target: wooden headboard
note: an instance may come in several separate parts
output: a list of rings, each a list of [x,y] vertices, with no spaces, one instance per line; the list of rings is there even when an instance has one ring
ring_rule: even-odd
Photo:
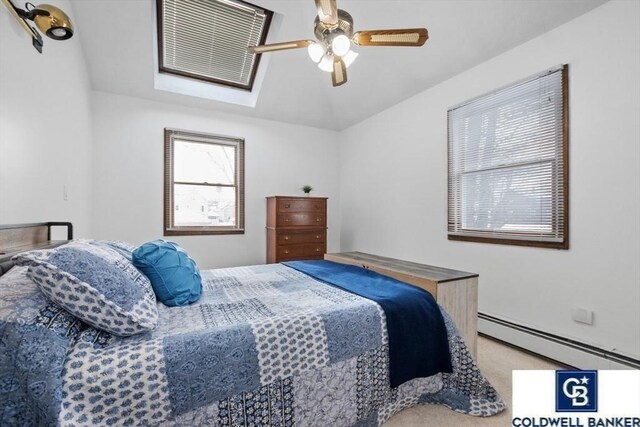
[[[73,238],[73,225],[69,222],[46,222],[44,223],[16,224],[10,225],[0,225],[0,276],[9,270],[13,265],[11,258],[18,253],[30,250],[56,247],[67,242]],[[56,226],[67,227],[67,240],[51,240],[51,228]]]

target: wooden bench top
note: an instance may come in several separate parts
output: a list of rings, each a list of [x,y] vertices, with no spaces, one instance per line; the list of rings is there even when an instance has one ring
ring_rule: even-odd
[[[348,260],[350,264],[357,265],[375,265],[391,271],[395,271],[399,273],[409,274],[416,277],[423,278],[432,282],[441,283],[478,277],[478,274],[439,267],[380,256],[354,251],[356,252],[348,252],[325,254],[325,260],[341,262]]]

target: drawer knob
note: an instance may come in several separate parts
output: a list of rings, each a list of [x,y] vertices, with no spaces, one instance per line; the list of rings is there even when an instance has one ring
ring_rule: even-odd
[[[289,240],[289,236],[285,236],[284,239],[285,240]]]
[[[287,254],[290,252],[287,250],[285,250],[284,253]]]
[[[285,218],[285,222],[289,222],[289,218]]]
[[[320,235],[316,235],[316,239],[320,239],[321,236]]]
[[[320,249],[318,248],[315,249],[316,252],[320,252]]]
[[[290,208],[290,204],[286,204],[285,203],[284,208]]]
[[[316,222],[320,222],[321,219],[320,218],[316,218]]]

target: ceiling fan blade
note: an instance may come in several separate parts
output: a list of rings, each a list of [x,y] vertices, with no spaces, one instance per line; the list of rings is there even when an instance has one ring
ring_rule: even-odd
[[[310,40],[300,40],[296,41],[293,41],[277,43],[254,46],[250,46],[246,49],[251,53],[258,54],[267,52],[284,50],[300,48],[304,48],[314,43],[314,41]]]
[[[338,23],[338,14],[336,0],[315,0],[316,8],[317,6],[318,17],[320,21],[328,26],[336,26]]]
[[[347,82],[346,67],[344,61],[340,58],[336,56],[334,59],[332,75],[332,82],[334,87],[339,86]]]
[[[364,46],[399,46],[418,47],[424,45],[428,37],[428,31],[424,28],[411,28],[409,29],[370,30],[368,31],[359,31],[354,34],[352,38],[353,42],[357,45]]]

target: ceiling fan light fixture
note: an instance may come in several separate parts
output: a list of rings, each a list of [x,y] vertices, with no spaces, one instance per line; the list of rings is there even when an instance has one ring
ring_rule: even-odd
[[[301,40],[294,42],[274,43],[247,47],[250,53],[259,53],[306,47],[310,57],[321,70],[331,74],[333,87],[337,87],[347,83],[347,69],[360,54],[351,50],[352,46],[387,46],[420,47],[428,40],[428,32],[426,28],[380,29],[354,32],[352,15],[337,7],[338,0],[315,0],[317,13],[314,19],[314,34],[317,41],[309,40]],[[224,1],[238,1],[236,0],[220,0]]]
[[[344,63],[346,68],[348,68],[355,60],[358,56],[359,54],[353,50],[349,50],[346,55],[343,56],[342,59]]]
[[[322,58],[326,52],[327,48],[326,47],[323,43],[317,43],[317,42],[308,46],[308,53],[311,59],[316,63],[318,63]]]
[[[341,57],[349,52],[351,45],[349,38],[343,34],[341,34],[333,38],[331,42],[331,47],[334,54]]]
[[[318,69],[319,67],[322,71],[329,72],[333,72],[333,66],[334,58],[332,54],[328,53],[326,53],[322,58],[318,64]]]

